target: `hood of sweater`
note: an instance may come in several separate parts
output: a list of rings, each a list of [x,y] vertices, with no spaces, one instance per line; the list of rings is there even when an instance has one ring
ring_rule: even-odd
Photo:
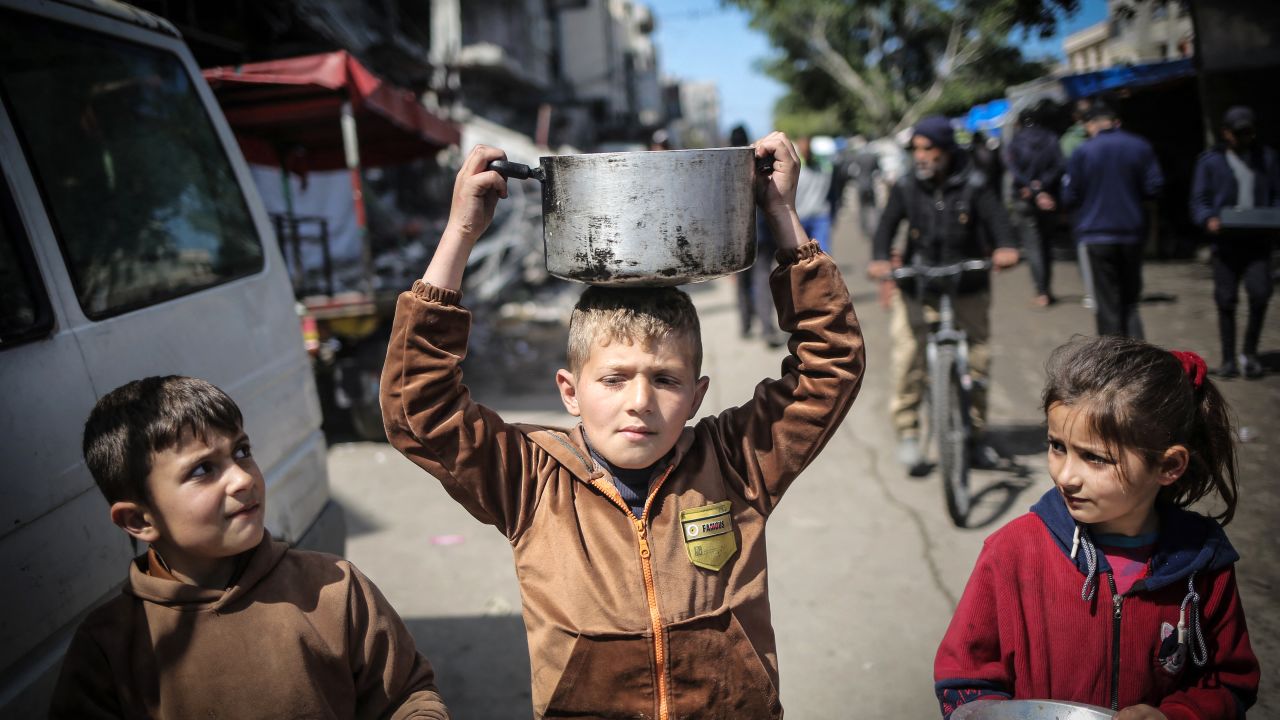
[[[1153,591],[1184,580],[1193,574],[1215,570],[1237,562],[1239,556],[1220,526],[1211,519],[1166,503],[1157,503],[1156,510],[1159,516],[1159,536],[1151,559],[1149,575],[1136,583],[1130,592]],[[1077,526],[1057,489],[1052,487],[1030,509],[1044,524],[1062,552],[1070,558],[1082,575],[1089,575],[1087,554],[1073,552]],[[1104,555],[1098,554],[1096,571],[1110,570]],[[1090,542],[1085,526],[1080,526],[1086,542]]]
[[[243,596],[274,569],[284,556],[289,546],[284,542],[275,540],[264,530],[262,541],[250,553],[245,565],[233,583],[227,589],[215,589],[189,585],[176,580],[149,575],[147,571],[147,555],[140,556],[130,566],[129,576],[122,591],[141,600],[169,607],[181,611],[217,611]]]

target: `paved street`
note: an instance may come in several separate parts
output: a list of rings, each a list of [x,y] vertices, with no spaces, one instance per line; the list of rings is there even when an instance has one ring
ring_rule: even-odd
[[[1037,409],[1044,362],[1050,350],[1073,334],[1093,331],[1092,315],[1080,306],[1080,286],[1074,263],[1058,263],[1054,286],[1063,302],[1046,310],[1032,308],[1030,279],[1025,265],[996,278],[991,418],[993,442],[1012,462],[1014,471],[975,473],[978,503],[972,529],[955,529],[947,519],[938,478],[909,479],[893,460],[894,439],[887,412],[890,388],[887,316],[861,272],[869,250],[848,222],[839,224],[835,252],[850,285],[867,340],[869,373],[853,409],[822,455],[797,482],[770,522],[771,594],[779,648],[782,701],[791,718],[936,718],[932,684],[933,655],[985,536],[1022,512],[1050,485],[1043,457],[1043,416]],[[333,492],[349,513],[348,556],[376,582],[401,613],[438,671],[440,690],[459,719],[529,717],[528,661],[510,549],[501,534],[471,518],[431,479],[385,444],[337,443],[328,456]],[[1241,505],[1228,533],[1243,556],[1238,569],[1253,642],[1264,666],[1262,698],[1252,717],[1280,717],[1280,701],[1274,695],[1280,675],[1280,550],[1274,538],[1275,519],[1280,516],[1280,489],[1263,462],[1278,446],[1273,434],[1280,429],[1280,373],[1256,381],[1230,380],[1221,385],[1250,441],[1240,446]],[[706,372],[713,380],[703,409],[712,413],[745,401],[759,378],[776,374],[784,351],[767,349],[759,339],[739,339],[733,282],[724,280],[691,289],[702,315]],[[1149,340],[1168,347],[1199,350],[1213,366],[1219,362],[1209,268],[1200,262],[1148,263],[1143,314]],[[478,368],[469,377],[484,377],[474,394],[512,420],[567,424],[551,379],[560,356],[537,357],[505,384]],[[1270,369],[1280,370],[1280,310],[1274,309],[1262,342]],[[557,345],[554,337],[531,349]]]

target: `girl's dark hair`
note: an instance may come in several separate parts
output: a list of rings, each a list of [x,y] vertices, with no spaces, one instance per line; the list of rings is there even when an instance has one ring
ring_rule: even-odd
[[[1233,427],[1226,402],[1216,387],[1206,376],[1197,389],[1178,358],[1168,351],[1136,339],[1115,336],[1079,337],[1053,351],[1046,366],[1047,381],[1042,395],[1044,412],[1059,403],[1086,410],[1094,431],[1112,450],[1129,449],[1139,453],[1150,468],[1171,446],[1182,445],[1189,451],[1189,464],[1183,475],[1174,483],[1161,489],[1158,498],[1184,508],[1215,492],[1225,504],[1225,509],[1213,517],[1225,526],[1233,517],[1238,495]]]
[[[125,500],[144,502],[148,501],[147,480],[151,470],[153,454],[177,446],[188,431],[208,443],[210,430],[236,435],[242,430],[244,420],[236,403],[220,389],[207,381],[183,376],[154,376],[128,383],[113,390],[98,401],[86,421],[83,438],[83,452],[86,463],[98,486],[109,503]]]

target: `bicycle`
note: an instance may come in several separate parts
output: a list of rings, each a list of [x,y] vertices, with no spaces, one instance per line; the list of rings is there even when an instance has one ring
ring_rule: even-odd
[[[992,266],[990,260],[967,260],[949,265],[932,267],[918,263],[895,269],[892,276],[903,293],[912,292],[921,302],[927,293],[939,295],[939,323],[927,336],[926,353],[928,388],[926,399],[929,409],[924,415],[928,420],[921,447],[927,448],[937,437],[937,451],[949,515],[958,528],[965,525],[972,504],[968,484],[970,442],[972,435],[972,422],[969,414],[973,384],[968,365],[968,341],[966,333],[955,325],[953,301],[965,273],[988,271]],[[906,280],[915,280],[913,288],[907,287]]]

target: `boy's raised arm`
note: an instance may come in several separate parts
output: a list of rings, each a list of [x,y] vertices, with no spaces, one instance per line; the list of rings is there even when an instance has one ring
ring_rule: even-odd
[[[472,248],[491,222],[497,201],[507,195],[506,181],[498,172],[486,169],[489,162],[505,158],[505,153],[495,148],[476,146],[466,158],[455,183],[449,221],[421,282],[399,297],[380,385],[380,400],[387,437],[393,446],[440,481],[448,493],[480,521],[494,525],[511,539],[518,534],[520,520],[533,505],[536,489],[528,482],[529,446],[521,432],[502,421],[496,413],[474,402],[462,381],[461,363],[466,356],[471,314],[460,305],[462,277]]]
[[[862,337],[844,280],[834,262],[807,238],[794,207],[800,161],[786,136],[776,132],[755,144],[757,157],[774,154],[774,172],[757,177],[757,197],[777,238],[779,263],[770,280],[779,316],[779,328],[790,335],[790,354],[783,362],[781,378],[758,384],[752,401],[723,413],[713,420],[717,443],[727,454],[728,463],[744,480],[747,496],[757,498],[760,511],[768,512],[799,473],[813,460],[840,424],[856,396],[862,380],[865,358]]]
[[[758,203],[764,208],[766,218],[779,249],[793,251],[809,240],[795,209],[796,192],[801,164],[792,144],[782,132],[774,132],[753,144],[755,155],[758,159],[773,156],[773,171],[767,174],[757,173],[755,191]]]
[[[449,220],[422,280],[427,284],[451,290],[460,290],[462,279],[470,253],[476,242],[492,222],[497,201],[507,197],[506,179],[496,171],[487,169],[488,164],[495,160],[506,160],[506,155],[502,150],[478,144],[470,152],[457,176],[453,192]]]

